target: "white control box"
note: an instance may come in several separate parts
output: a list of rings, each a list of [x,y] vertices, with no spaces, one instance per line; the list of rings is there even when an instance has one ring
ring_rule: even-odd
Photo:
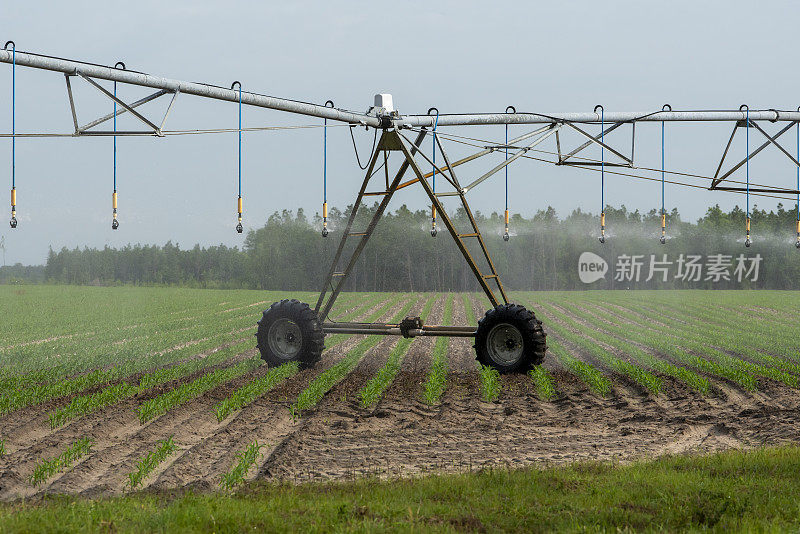
[[[374,98],[374,106],[377,108],[383,108],[386,113],[391,113],[395,110],[393,104],[392,95],[383,93],[381,94],[376,94]]]

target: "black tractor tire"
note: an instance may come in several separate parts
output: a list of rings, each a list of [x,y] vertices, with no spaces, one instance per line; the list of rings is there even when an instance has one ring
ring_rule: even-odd
[[[284,299],[271,305],[269,309],[264,311],[262,317],[258,322],[258,327],[256,335],[258,348],[261,354],[261,358],[272,368],[291,361],[297,361],[302,368],[311,368],[320,360],[324,347],[324,333],[318,319],[317,313],[307,304],[294,299]]]
[[[536,318],[533,312],[520,305],[514,304],[504,304],[488,310],[483,318],[479,320],[475,338],[475,347],[478,363],[496,368],[501,373],[526,372],[543,362],[547,350],[546,337],[541,321]]]

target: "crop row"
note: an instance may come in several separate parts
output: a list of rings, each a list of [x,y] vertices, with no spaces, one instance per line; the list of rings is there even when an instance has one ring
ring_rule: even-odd
[[[394,380],[400,370],[402,362],[405,356],[413,342],[415,338],[400,338],[391,351],[385,365],[367,383],[359,392],[360,403],[363,408],[368,408],[376,404],[385,391]],[[435,302],[436,296],[432,295],[427,300],[420,314],[423,321],[427,319]]]
[[[430,405],[438,403],[447,386],[447,376],[448,372],[447,355],[447,350],[449,343],[449,337],[438,337],[434,345],[431,357],[432,359],[431,367],[426,378],[422,395],[424,402]],[[452,323],[453,313],[454,297],[451,293],[447,299],[444,312],[442,325],[449,325]]]
[[[217,351],[204,358],[193,360],[167,368],[156,370],[142,376],[137,384],[123,382],[110,386],[92,394],[76,396],[67,404],[51,413],[49,419],[52,428],[62,425],[68,421],[115,404],[122,400],[144,392],[158,385],[183,378],[211,366],[216,365],[251,348],[252,342],[248,341],[232,345]]]
[[[365,337],[338,362],[330,368],[323,372],[304,389],[290,408],[290,412],[295,416],[299,416],[301,412],[315,406],[334,385],[344,378],[358,363],[369,350],[379,343],[382,338],[379,336],[371,335]],[[402,295],[396,295],[383,306],[366,319],[367,322],[374,322],[388,312],[402,299]],[[405,317],[414,304],[413,298],[393,317],[393,322],[398,322]]]

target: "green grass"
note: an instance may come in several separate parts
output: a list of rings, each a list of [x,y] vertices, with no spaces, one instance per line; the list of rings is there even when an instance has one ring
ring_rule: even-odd
[[[136,463],[137,470],[128,474],[131,488],[135,488],[141,485],[142,481],[162,462],[177,449],[172,436],[167,438],[158,442],[154,450],[150,451]]]
[[[176,493],[166,494],[145,492],[105,499],[51,497],[40,503],[26,502],[0,505],[0,530],[7,532],[51,532],[56,526],[59,532],[241,532],[245,531],[342,532],[446,532],[469,531],[506,532],[795,532],[800,530],[800,476],[800,447],[783,447],[719,453],[707,456],[668,457],[624,465],[585,463],[543,469],[489,470],[471,474],[443,475],[386,481],[371,479],[345,483],[286,485],[247,483],[235,494]]]
[[[244,478],[249,470],[255,463],[258,458],[261,449],[265,445],[259,445],[256,440],[248,445],[246,449],[237,455],[238,461],[232,466],[231,470],[223,474],[221,478],[220,484],[222,488],[230,490],[244,482]]]
[[[72,466],[76,461],[89,453],[93,444],[93,440],[88,437],[83,437],[70,445],[60,454],[54,458],[49,460],[43,460],[36,464],[32,473],[29,478],[30,483],[34,486],[40,485],[56,474]]]
[[[432,363],[425,382],[422,394],[423,401],[430,405],[438,404],[447,386],[448,365],[447,362],[447,350],[449,343],[449,337],[437,337],[432,353]],[[445,306],[442,325],[450,325],[452,322],[454,297],[451,293],[448,298]]]

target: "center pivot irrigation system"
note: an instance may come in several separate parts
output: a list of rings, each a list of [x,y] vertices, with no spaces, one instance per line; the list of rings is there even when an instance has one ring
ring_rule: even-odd
[[[294,360],[311,367],[320,359],[327,333],[474,337],[478,361],[504,372],[523,371],[542,362],[546,351],[546,335],[539,320],[526,308],[510,302],[465,196],[484,181],[504,170],[506,193],[504,241],[509,239],[508,166],[519,159],[529,159],[600,172],[600,243],[606,242],[605,207],[605,174],[661,181],[661,244],[666,242],[665,184],[739,193],[747,197],[745,245],[750,246],[750,196],[798,199],[796,246],[800,246],[800,111],[751,110],[745,104],[737,110],[673,111],[669,104],[654,112],[606,112],[598,105],[593,112],[561,113],[520,113],[511,105],[502,113],[470,114],[441,114],[435,107],[420,115],[401,115],[394,107],[391,95],[379,94],[365,113],[336,108],[331,100],[321,105],[245,92],[238,81],[227,87],[167,79],[127,69],[121,61],[113,67],[18,51],[10,40],[0,52],[0,62],[12,64],[12,132],[2,136],[12,138],[11,228],[17,228],[15,146],[17,137],[106,136],[114,137],[113,229],[117,229],[116,137],[134,135],[164,136],[206,133],[239,132],[239,163],[236,231],[242,232],[241,146],[243,106],[255,106],[323,119],[323,236],[328,236],[327,205],[327,121],[335,121],[351,127],[373,128],[375,135],[369,159],[361,169],[366,172],[315,307],[295,300],[278,301],[263,313],[256,336],[262,357],[272,366]],[[431,236],[436,237],[438,218],[450,234],[492,305],[476,327],[425,325],[419,317],[407,317],[398,324],[382,323],[333,322],[328,315],[394,193],[417,183],[431,201]],[[71,133],[16,133],[16,71],[19,66],[63,73],[74,127]],[[665,169],[665,126],[667,122],[726,122],[733,127],[713,177]],[[164,130],[167,117],[180,94],[238,103],[238,129]],[[750,160],[772,144],[790,159],[795,169],[793,189],[750,182]],[[81,125],[78,120],[71,81],[80,78],[113,102],[113,112]],[[648,168],[634,164],[637,123],[661,124],[661,169]],[[503,144],[439,131],[441,127],[505,125]],[[455,168],[496,152],[505,156],[502,161],[470,182],[461,183]],[[469,224],[467,229],[457,229],[441,203],[444,197],[458,197]],[[744,128],[746,141],[745,157],[726,170],[722,170],[738,130]],[[128,104],[117,95],[117,83],[156,89],[155,93]],[[136,108],[167,95],[171,100],[160,122],[150,120]],[[630,126],[630,155],[611,147],[605,137],[622,126]],[[381,199],[365,228],[353,227],[366,196]],[[478,148],[469,156],[451,162],[441,140]],[[128,112],[146,127],[138,131],[117,131],[117,116]],[[778,142],[779,138],[794,126],[798,132],[794,156]],[[571,150],[562,150],[563,132],[572,131],[586,141]],[[532,130],[508,140],[509,125],[534,125]],[[577,155],[591,145],[600,147],[600,160]],[[750,132],[755,129],[766,140],[751,151]],[[730,175],[745,165],[746,182],[732,180]],[[781,128],[772,135],[765,130],[766,123],[780,123]],[[666,179],[667,174],[685,179],[700,179],[702,184]],[[549,139],[554,142],[554,151],[537,147]],[[113,120],[113,130],[99,130],[97,126]],[[599,125],[599,134],[587,133],[586,125]],[[447,189],[436,188],[437,174]],[[111,90],[101,85],[101,81],[113,82]],[[282,129],[276,126],[243,130]],[[425,138],[430,138],[430,150],[426,153]],[[655,174],[645,177],[632,171]]]

